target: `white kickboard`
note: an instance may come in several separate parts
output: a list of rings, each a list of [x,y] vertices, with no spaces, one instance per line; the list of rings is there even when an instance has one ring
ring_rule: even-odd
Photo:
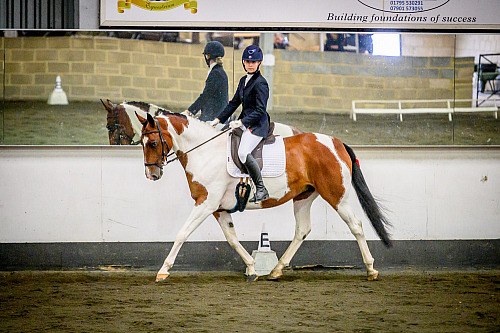
[[[263,162],[262,177],[279,177],[285,172],[286,164],[286,160],[284,142],[282,136],[276,136],[276,140],[274,144],[264,146],[262,154]],[[231,157],[231,137],[228,135],[227,148],[227,171],[230,176],[239,178],[240,177],[250,177],[246,174],[242,174],[233,161]]]

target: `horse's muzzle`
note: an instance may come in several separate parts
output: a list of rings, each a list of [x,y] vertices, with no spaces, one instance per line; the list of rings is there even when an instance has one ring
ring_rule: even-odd
[[[145,170],[145,174],[148,179],[151,180],[155,181],[160,179],[162,177],[163,173],[163,169],[156,166],[147,166]]]

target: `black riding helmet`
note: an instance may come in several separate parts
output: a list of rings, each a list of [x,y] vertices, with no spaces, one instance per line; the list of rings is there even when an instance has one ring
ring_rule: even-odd
[[[243,62],[244,60],[251,61],[263,61],[263,53],[259,46],[255,45],[251,45],[246,48],[245,49],[242,55],[242,63],[244,70],[245,68]]]
[[[207,43],[203,52],[204,55],[210,55],[209,59],[208,60],[206,56],[205,59],[207,66],[210,66],[210,59],[214,59],[214,60],[219,57],[223,57],[225,55],[225,51],[223,46],[220,42],[216,41],[211,41]]]

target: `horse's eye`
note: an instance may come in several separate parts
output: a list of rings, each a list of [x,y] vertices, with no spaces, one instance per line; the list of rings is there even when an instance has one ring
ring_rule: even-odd
[[[150,144],[151,147],[154,148],[159,144],[155,141],[151,141]]]

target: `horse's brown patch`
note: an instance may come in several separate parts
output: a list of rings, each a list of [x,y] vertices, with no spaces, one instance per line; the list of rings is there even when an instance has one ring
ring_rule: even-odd
[[[208,192],[206,188],[201,184],[197,182],[192,180],[192,174],[186,171],[186,175],[188,182],[191,194],[191,196],[195,201],[195,206],[197,206],[201,204],[206,200],[208,196]]]
[[[335,157],[329,158],[323,158],[326,156],[333,155],[329,148],[318,141],[315,135],[311,133],[305,133],[300,135],[284,138],[285,143],[286,161],[286,169],[288,180],[288,188],[291,190],[279,199],[269,199],[262,202],[262,207],[267,208],[277,206],[295,198],[304,199],[311,195],[315,189],[331,206],[336,208],[345,191],[342,182],[341,166]],[[340,141],[335,139],[334,145],[340,156],[351,167],[348,155]],[[311,149],[303,149],[308,146]]]
[[[170,122],[174,128],[174,129],[178,135],[182,134],[184,130],[188,125],[189,123],[188,118],[182,115],[173,114],[168,116]]]
[[[264,208],[269,208],[278,206],[287,201],[290,200],[289,198],[285,199],[286,198],[282,198],[278,200],[273,198],[269,198],[261,202],[261,207]]]
[[[271,198],[262,202],[262,208],[268,208],[278,206],[306,192],[312,187],[314,187],[312,178],[309,177],[307,170],[308,162],[309,158],[303,149],[304,141],[310,141],[308,137],[312,134],[304,134],[285,138],[284,137],[286,158],[286,170],[289,190],[282,198],[278,199]]]
[[[188,182],[188,185],[191,193],[191,197],[195,200],[195,207],[201,204],[208,198],[208,193],[207,189],[203,185],[198,182],[192,180],[193,176],[190,172],[185,171]],[[180,151],[176,151],[177,155],[180,162],[185,170],[188,162],[188,156]]]
[[[188,159],[187,155],[185,155],[182,151],[178,150],[176,152],[177,157],[179,161],[185,170],[187,165]]]

